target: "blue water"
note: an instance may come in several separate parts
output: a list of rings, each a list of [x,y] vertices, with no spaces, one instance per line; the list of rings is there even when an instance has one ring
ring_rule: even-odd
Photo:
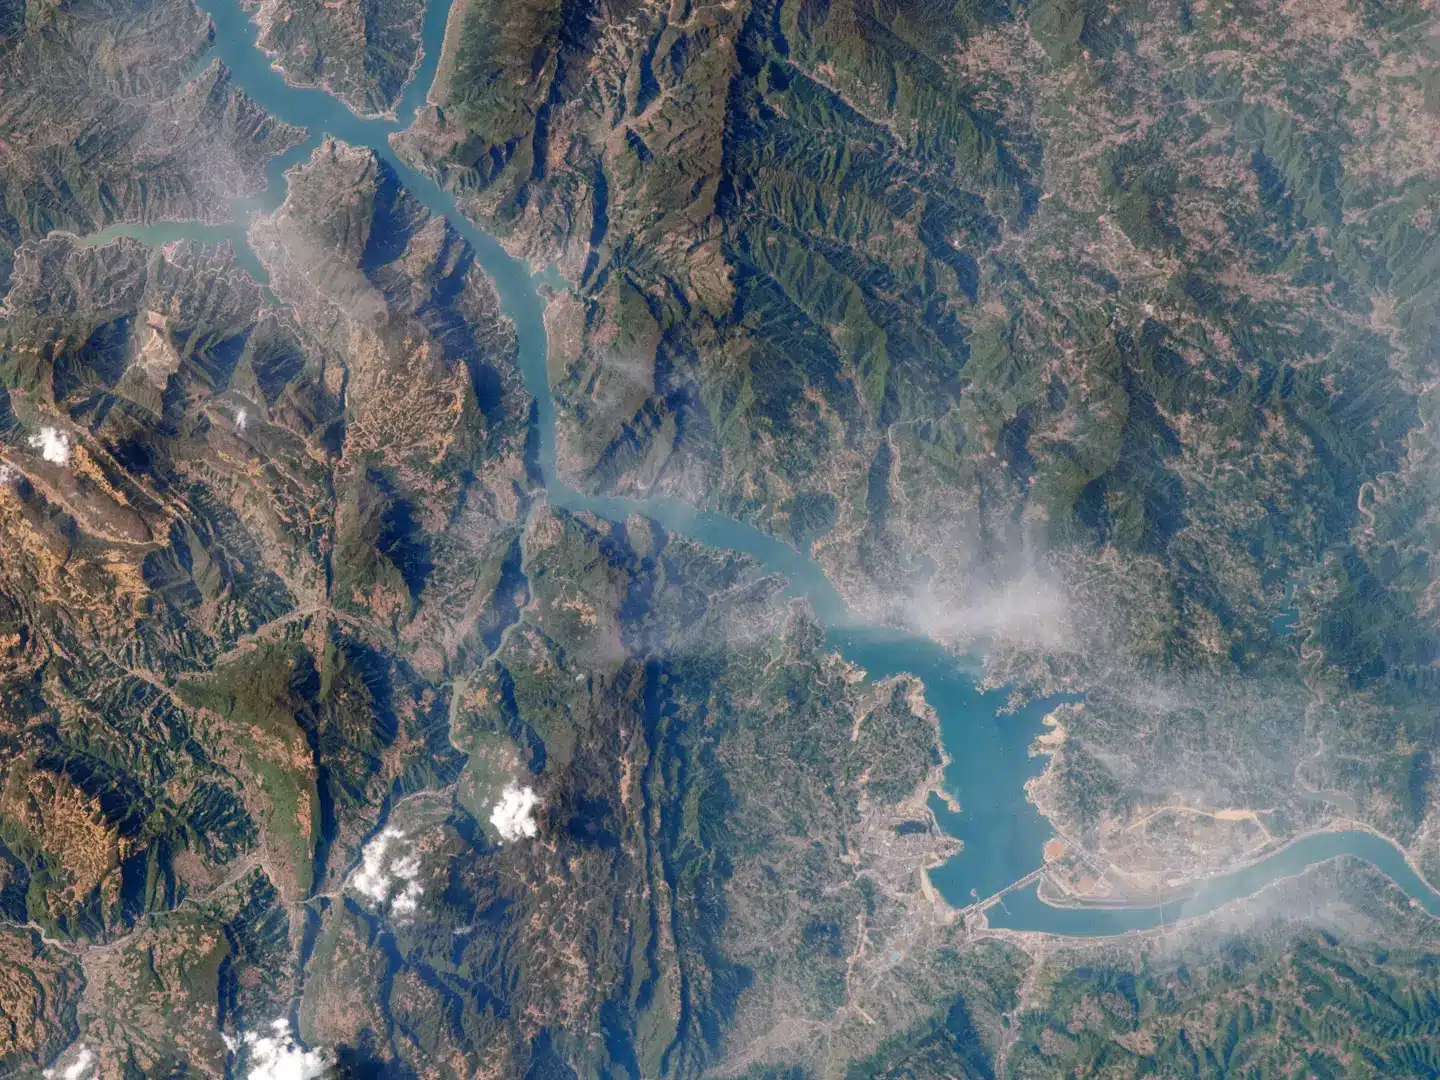
[[[1294,631],[1299,619],[1299,609],[1294,607],[1287,607],[1270,620],[1270,632],[1277,637],[1283,637],[1289,635]]]
[[[267,166],[268,189],[260,196],[234,202],[234,221],[216,226],[181,224],[115,227],[89,239],[93,242],[124,234],[155,243],[184,238],[232,244],[242,265],[263,281],[267,276],[245,241],[250,216],[277,208],[284,196],[283,171],[308,157],[325,135],[374,150],[424,206],[445,217],[475,250],[478,262],[494,282],[504,311],[515,323],[522,379],[536,401],[540,469],[551,504],[574,510],[589,510],[616,521],[636,512],[709,546],[742,551],[789,580],[789,594],[806,597],[834,647],[876,679],[909,672],[924,680],[926,696],[940,718],[943,741],[952,760],[946,775],[946,789],[958,798],[962,810],[954,813],[937,800],[932,804],[941,826],[964,842],[964,852],[930,873],[933,884],[949,902],[960,907],[1000,891],[1038,867],[1049,828],[1024,795],[1024,782],[1040,768],[1026,753],[1051,702],[1036,702],[1014,715],[998,715],[1004,692],[978,693],[962,659],[946,653],[930,640],[853,623],[833,586],[814,562],[790,546],[739,521],[674,500],[589,497],[567,486],[555,475],[554,406],[549,392],[542,300],[535,287],[543,277],[506,253],[497,240],[458,214],[453,198],[395,156],[386,137],[407,127],[432,82],[452,0],[432,0],[423,29],[424,60],[396,108],[396,120],[360,119],[324,91],[290,87],[255,46],[256,29],[236,0],[198,0],[216,22],[215,52],[230,69],[237,85],[277,119],[308,129],[307,141]],[[1112,934],[1210,910],[1320,860],[1347,853],[1371,860],[1430,910],[1440,913],[1440,904],[1393,847],[1367,833],[1336,833],[1308,838],[1247,869],[1208,884],[1189,902],[1164,909],[1072,909],[1046,906],[1033,892],[1010,892],[990,913],[992,925],[1076,935]]]
[[[943,829],[963,842],[963,853],[930,872],[931,882],[952,905],[964,906],[997,893],[1039,866],[1043,845],[1054,833],[1024,793],[1024,782],[1043,769],[1044,760],[1028,758],[1028,745],[1043,728],[1041,719],[1061,698],[1032,702],[1012,716],[1000,714],[1009,697],[1007,691],[979,692],[963,662],[930,640],[891,631],[851,626],[830,629],[826,641],[876,679],[909,672],[924,681],[926,698],[940,717],[943,742],[951,759],[945,775],[945,788],[958,797],[961,809],[957,814],[932,795],[931,808]]]
[[[1305,836],[1258,863],[1208,881],[1185,899],[1150,907],[1108,908],[1093,906],[1066,908],[1048,905],[1038,897],[1038,886],[1007,894],[1001,903],[987,909],[990,926],[1019,930],[1041,930],[1075,936],[1102,936],[1153,928],[1211,912],[1227,902],[1255,894],[1278,879],[1297,875],[1314,864],[1346,855],[1370,861],[1431,915],[1440,916],[1440,895],[1411,868],[1398,848],[1375,834],[1361,831],[1339,831]]]

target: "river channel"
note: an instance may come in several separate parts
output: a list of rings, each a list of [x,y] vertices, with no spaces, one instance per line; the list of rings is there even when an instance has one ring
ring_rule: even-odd
[[[325,135],[374,150],[431,212],[444,216],[475,250],[478,261],[496,285],[505,314],[514,321],[523,380],[536,402],[540,468],[550,504],[619,520],[636,512],[709,546],[742,551],[789,580],[791,594],[806,597],[833,647],[877,679],[904,672],[919,676],[941,722],[943,741],[952,760],[945,783],[962,808],[954,813],[936,798],[931,805],[942,827],[963,842],[963,852],[929,873],[934,886],[956,908],[999,893],[1037,868],[1051,829],[1025,797],[1024,785],[1038,767],[1026,752],[1050,703],[1035,703],[1013,715],[999,715],[1005,692],[978,692],[961,661],[928,639],[850,622],[838,594],[817,564],[788,545],[742,522],[667,498],[627,499],[590,497],[563,484],[555,470],[554,409],[548,383],[542,278],[457,211],[453,198],[393,154],[387,136],[408,126],[435,74],[452,0],[430,0],[423,27],[424,58],[391,119],[360,119],[327,92],[289,86],[255,45],[256,28],[237,0],[197,0],[215,22],[214,52],[231,70],[235,84],[275,118],[308,130],[308,140],[267,166],[268,189],[256,198],[234,201],[234,220],[218,227],[183,223],[113,227],[88,239],[91,244],[126,234],[154,244],[183,239],[231,243],[240,264],[263,282],[267,276],[245,239],[251,215],[274,210],[284,198],[284,171],[308,157]],[[1033,888],[1012,890],[986,912],[993,927],[1080,936],[1119,934],[1204,914],[1324,860],[1347,854],[1372,862],[1432,914],[1440,915],[1440,896],[1414,872],[1398,848],[1374,834],[1352,831],[1308,835],[1244,869],[1208,881],[1188,899],[1154,907],[1056,907],[1041,900]]]

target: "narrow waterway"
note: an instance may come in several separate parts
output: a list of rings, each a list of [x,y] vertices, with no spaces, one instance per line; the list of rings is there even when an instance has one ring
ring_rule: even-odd
[[[1389,841],[1366,831],[1350,830],[1306,835],[1254,864],[1207,881],[1184,899],[1149,907],[1085,906],[1059,907],[1048,904],[1038,897],[1038,886],[1008,893],[986,912],[991,927],[1028,931],[1038,930],[1074,936],[1104,936],[1159,927],[1211,912],[1230,901],[1252,896],[1278,880],[1296,875],[1317,863],[1345,855],[1371,862],[1407,893],[1411,900],[1433,915],[1440,916],[1440,895],[1425,882],[1406,861],[1403,853]]]
[[[431,0],[423,28],[424,59],[391,119],[360,120],[326,92],[289,86],[255,45],[256,29],[237,0],[197,0],[216,22],[215,53],[231,70],[235,83],[275,118],[308,129],[308,140],[267,167],[268,189],[259,197],[234,202],[234,221],[215,227],[184,223],[112,228],[90,239],[92,243],[127,234],[155,244],[184,239],[231,243],[244,267],[263,281],[266,274],[245,240],[251,215],[276,209],[284,197],[283,171],[308,157],[325,135],[374,150],[428,209],[445,216],[474,249],[479,263],[496,284],[504,313],[515,322],[522,378],[536,401],[540,469],[551,504],[619,520],[634,512],[656,520],[669,530],[711,546],[744,552],[789,580],[791,594],[806,597],[834,647],[877,679],[905,672],[919,676],[941,721],[943,739],[952,761],[945,780],[963,809],[953,813],[937,800],[933,807],[942,826],[964,843],[964,851],[930,876],[943,897],[959,908],[996,893],[1038,867],[1049,827],[1024,796],[1024,785],[1038,767],[1026,752],[1048,703],[1036,703],[1014,715],[998,715],[1005,693],[979,693],[959,661],[930,640],[848,622],[842,601],[819,567],[798,551],[742,522],[670,499],[626,499],[589,497],[565,485],[555,473],[554,405],[549,391],[539,278],[488,234],[458,214],[453,198],[395,156],[387,136],[408,126],[433,80],[452,0]],[[1153,908],[1054,907],[1041,901],[1033,890],[1010,892],[988,912],[992,926],[1087,936],[1115,934],[1202,914],[1325,859],[1347,854],[1371,861],[1427,909],[1440,916],[1440,896],[1422,881],[1392,844],[1365,832],[1337,832],[1307,837],[1247,868],[1209,882],[1187,901]]]

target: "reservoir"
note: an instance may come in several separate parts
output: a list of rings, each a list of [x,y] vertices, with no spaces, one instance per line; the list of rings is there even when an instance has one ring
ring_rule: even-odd
[[[307,158],[325,135],[374,150],[431,212],[443,215],[475,250],[478,261],[496,285],[504,311],[515,323],[522,377],[536,404],[540,469],[551,504],[617,519],[639,513],[706,545],[745,552],[766,569],[787,576],[790,594],[806,597],[833,647],[876,679],[907,672],[923,679],[926,697],[940,718],[943,742],[951,758],[945,784],[962,806],[957,814],[935,799],[932,805],[941,826],[964,843],[963,852],[929,874],[938,891],[957,908],[994,894],[1038,868],[1050,829],[1024,794],[1024,784],[1040,767],[1026,752],[1052,702],[1034,703],[1011,716],[998,713],[1009,695],[1002,691],[979,693],[963,662],[928,639],[850,622],[838,594],[815,563],[788,545],[744,523],[670,499],[628,499],[587,496],[563,484],[555,471],[554,406],[549,392],[542,298],[528,266],[508,255],[497,240],[458,214],[452,197],[395,157],[387,136],[406,127],[433,80],[452,0],[431,0],[423,26],[424,58],[391,119],[361,120],[326,92],[289,86],[255,45],[256,28],[237,0],[197,0],[216,23],[214,51],[232,72],[235,84],[275,118],[308,129],[307,142],[269,164],[264,194],[234,203],[234,221],[216,227],[179,223],[142,227],[118,226],[88,239],[94,244],[124,234],[155,244],[181,239],[231,243],[242,266],[263,281],[266,275],[245,241],[250,215],[275,209],[284,198],[283,171]],[[1418,877],[1395,847],[1374,834],[1352,831],[1309,835],[1250,866],[1208,882],[1185,901],[1151,908],[1057,907],[1041,902],[1033,888],[1010,892],[986,912],[993,927],[1082,936],[1118,934],[1206,913],[1326,859],[1348,854],[1372,862],[1432,914],[1440,915],[1440,897]]]

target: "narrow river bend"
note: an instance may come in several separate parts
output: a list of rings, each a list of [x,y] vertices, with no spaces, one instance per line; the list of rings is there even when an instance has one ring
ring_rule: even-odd
[[[236,84],[275,118],[308,129],[308,140],[267,167],[268,189],[259,197],[235,202],[233,221],[220,227],[178,223],[106,229],[89,243],[125,234],[155,244],[181,239],[231,243],[242,266],[263,280],[264,272],[245,239],[251,214],[273,210],[284,200],[284,170],[307,158],[325,135],[374,150],[428,209],[445,217],[472,247],[498,290],[504,312],[515,324],[523,382],[536,400],[540,472],[551,504],[619,520],[636,512],[709,546],[743,551],[790,581],[790,592],[807,597],[832,646],[878,679],[906,671],[920,677],[940,718],[945,744],[953,760],[945,779],[964,809],[953,814],[936,799],[932,806],[942,826],[964,843],[964,852],[930,874],[935,887],[957,908],[1000,892],[1038,867],[1050,829],[1024,795],[1024,783],[1035,771],[1027,751],[1046,706],[1038,702],[1014,716],[997,716],[1006,694],[978,692],[957,661],[930,640],[848,622],[841,599],[818,566],[791,547],[739,521],[666,498],[630,499],[589,497],[565,485],[555,473],[554,405],[548,387],[543,302],[529,268],[457,211],[453,198],[393,154],[387,136],[408,126],[434,78],[452,0],[431,0],[423,26],[424,60],[395,110],[396,120],[360,119],[324,91],[289,86],[255,45],[256,28],[237,0],[196,0],[216,25],[214,52],[231,70]],[[1012,890],[986,912],[992,926],[1079,936],[1112,935],[1202,915],[1321,861],[1347,854],[1373,863],[1427,911],[1440,917],[1440,895],[1423,881],[1392,843],[1364,831],[1307,835],[1248,867],[1206,882],[1186,900],[1151,908],[1057,907],[1042,902],[1034,889]]]

